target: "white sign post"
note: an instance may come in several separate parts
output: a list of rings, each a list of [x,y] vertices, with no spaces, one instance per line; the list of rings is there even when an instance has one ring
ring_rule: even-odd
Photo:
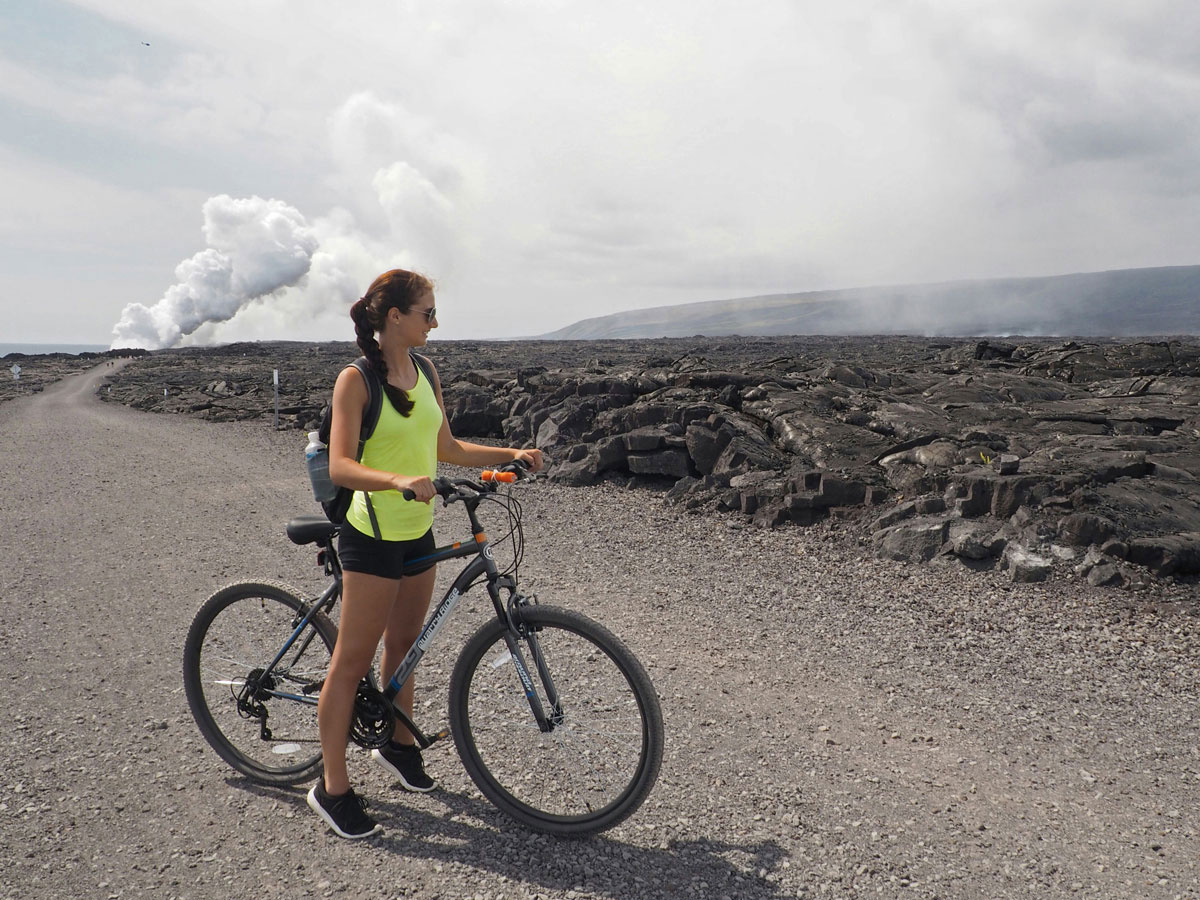
[[[278,369],[273,369],[274,398],[275,405],[274,420],[274,427],[276,431],[279,427],[279,373]]]
[[[17,364],[15,362],[10,369],[15,381],[19,381],[21,371],[21,367]]]

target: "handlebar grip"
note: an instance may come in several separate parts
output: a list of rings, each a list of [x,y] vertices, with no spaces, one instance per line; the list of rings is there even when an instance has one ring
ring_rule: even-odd
[[[436,496],[448,497],[452,490],[451,482],[444,478],[439,478],[432,479],[432,485]],[[405,500],[412,501],[416,499],[416,493],[411,489],[405,489],[401,491],[402,496]]]
[[[492,481],[508,483],[515,483],[518,479],[515,472],[510,472],[491,470],[486,470],[481,473],[481,480],[485,482]]]

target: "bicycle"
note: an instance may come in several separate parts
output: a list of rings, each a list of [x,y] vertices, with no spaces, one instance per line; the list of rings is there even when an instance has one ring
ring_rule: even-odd
[[[577,837],[611,828],[635,812],[653,788],[663,756],[664,730],[657,694],[641,663],[612,632],[576,611],[542,604],[518,591],[517,570],[525,547],[520,504],[510,491],[498,492],[498,484],[528,477],[519,465],[484,473],[480,480],[437,478],[433,484],[444,505],[463,503],[473,538],[444,545],[410,564],[415,568],[450,559],[470,558],[428,618],[418,637],[382,691],[372,671],[358,687],[349,739],[369,750],[386,745],[398,717],[424,750],[451,734],[460,759],[479,790],[505,814],[535,831]],[[192,623],[185,642],[183,674],[188,705],[204,738],[225,762],[256,782],[283,785],[309,780],[322,770],[316,706],[338,631],[330,616],[342,592],[342,572],[336,549],[337,526],[318,514],[289,520],[286,534],[296,545],[318,544],[318,562],[332,581],[319,596],[306,600],[290,587],[271,583],[240,583],[220,589],[204,603]],[[454,665],[449,685],[449,727],[428,735],[392,702],[463,595],[482,581],[496,613],[467,640]],[[476,511],[482,502],[497,502],[507,509],[509,531],[497,544],[490,543]],[[512,539],[513,558],[502,572],[491,548]]]

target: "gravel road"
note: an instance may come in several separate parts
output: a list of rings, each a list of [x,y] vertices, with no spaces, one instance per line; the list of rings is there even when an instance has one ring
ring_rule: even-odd
[[[638,815],[601,837],[567,842],[527,832],[504,818],[474,790],[447,741],[426,760],[443,789],[427,796],[400,793],[360,750],[351,754],[352,775],[387,829],[379,840],[346,843],[330,835],[305,805],[304,790],[259,788],[225,767],[199,736],[184,701],[179,664],[186,627],[206,596],[233,580],[278,579],[312,591],[323,582],[311,549],[292,546],[282,532],[290,515],[314,511],[302,469],[302,436],[255,423],[225,425],[144,413],[94,400],[94,390],[115,367],[102,367],[0,406],[0,558],[4,559],[0,676],[13,689],[0,694],[0,898],[554,898],[1017,897],[1163,898],[1200,896],[1200,721],[1197,704],[1200,599],[1193,583],[1131,594],[1067,582],[1015,586],[1002,574],[882,562],[837,523],[766,533],[717,516],[681,515],[650,490],[532,485],[523,489],[528,545],[522,581],[543,600],[579,609],[606,623],[643,659],[661,695],[669,742],[658,785]],[[473,591],[421,667],[417,718],[444,723],[447,675],[457,649],[486,613]],[[438,514],[442,539],[460,531],[454,509]]]

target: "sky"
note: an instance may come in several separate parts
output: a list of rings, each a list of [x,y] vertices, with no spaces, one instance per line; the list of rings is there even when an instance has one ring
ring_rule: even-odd
[[[972,278],[1043,275],[1200,262],[1200,5],[1190,0],[932,0],[568,2],[564,0],[287,0],[79,0],[0,4],[0,341],[158,346],[266,339],[352,340],[348,307],[386,268],[416,268],[436,283],[441,339],[525,337],[622,310],[763,294]]]

